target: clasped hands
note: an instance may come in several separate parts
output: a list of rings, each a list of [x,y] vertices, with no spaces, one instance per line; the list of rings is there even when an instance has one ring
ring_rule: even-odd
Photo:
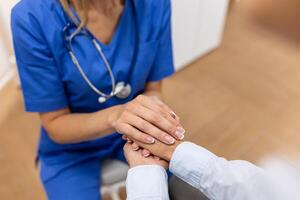
[[[140,95],[130,102],[119,107],[119,110],[113,121],[113,125],[118,133],[123,134],[123,139],[127,140],[127,143],[124,147],[125,155],[130,166],[133,167],[138,165],[157,164],[165,168],[167,167],[173,152],[179,143],[183,140],[185,132],[181,124],[178,116],[165,104],[158,98],[154,96],[149,97],[149,96]]]

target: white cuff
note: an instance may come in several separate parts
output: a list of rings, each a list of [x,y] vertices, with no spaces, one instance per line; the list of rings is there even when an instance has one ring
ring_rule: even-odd
[[[173,154],[170,162],[170,166],[169,168],[172,173],[186,182],[199,189],[199,185],[201,178],[201,177],[205,171],[206,167],[208,167],[213,159],[217,158],[216,155],[215,155],[206,149],[199,146],[190,142],[182,142],[176,149]]]
[[[165,169],[158,165],[143,165],[139,166],[129,169],[126,182],[127,200],[135,200],[154,199],[167,200],[169,199],[168,192],[168,177]]]

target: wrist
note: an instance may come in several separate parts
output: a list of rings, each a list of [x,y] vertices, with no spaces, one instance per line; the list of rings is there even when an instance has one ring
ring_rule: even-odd
[[[166,161],[170,161],[172,158],[173,154],[178,146],[183,142],[179,141],[176,141],[175,144],[169,146],[169,148],[167,148],[164,154],[164,158]]]
[[[149,97],[153,97],[153,96],[158,98],[161,99],[162,99],[161,92],[153,90],[149,90],[151,91],[147,91],[142,94]]]
[[[107,120],[107,122],[111,129],[114,129],[112,130],[116,131],[116,121],[118,120],[120,113],[123,108],[124,105],[116,105],[118,106],[114,106],[110,108],[110,110]]]

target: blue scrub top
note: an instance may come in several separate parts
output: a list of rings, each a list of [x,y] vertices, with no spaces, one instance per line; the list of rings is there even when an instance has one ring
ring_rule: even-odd
[[[63,29],[67,22],[62,8],[57,0],[22,0],[12,9],[12,28],[15,51],[24,98],[26,111],[31,112],[52,112],[69,106],[72,113],[92,113],[116,105],[128,102],[143,91],[146,83],[161,80],[174,72],[172,50],[170,17],[171,15],[170,0],[151,1],[147,0],[126,0],[124,9],[110,43],[106,45],[98,41],[111,66],[115,77],[117,81],[124,81],[132,86],[132,94],[126,99],[113,98],[102,104],[98,104],[98,95],[90,89],[73,63],[64,44]],[[111,80],[106,69],[90,39],[80,34],[72,44],[76,56],[85,72],[93,84],[102,91],[109,93],[111,89]],[[41,135],[39,147],[39,157],[55,156],[55,159],[48,161],[54,164],[66,160],[65,152],[74,151],[88,152],[109,149],[121,142],[120,134],[114,134],[92,141],[75,144],[60,145],[50,139],[45,129],[41,127]],[[132,60],[136,52],[136,62]],[[139,26],[134,25],[135,19]],[[135,37],[138,32],[139,36]]]

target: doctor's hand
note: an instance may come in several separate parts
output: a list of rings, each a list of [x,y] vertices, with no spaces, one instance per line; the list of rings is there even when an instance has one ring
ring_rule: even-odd
[[[140,143],[140,142],[134,140],[134,139],[126,137],[123,137],[123,139],[127,140],[127,144],[130,145],[132,150],[136,151],[140,151],[144,157],[147,157],[151,155],[154,156],[156,156],[165,160],[169,162],[171,159],[176,149],[183,141],[180,141],[176,140],[174,144],[170,145],[167,145],[159,141],[155,141],[155,143],[151,144]]]
[[[142,143],[151,144],[158,140],[166,144],[174,144],[175,140],[180,140],[184,138],[185,131],[180,123],[179,119],[173,111],[166,105],[157,98],[150,97],[148,96],[140,95],[133,100],[123,105],[117,106],[116,112],[110,117],[110,121],[112,125],[116,131]]]
[[[131,169],[132,168],[137,166],[146,165],[158,165],[166,169],[168,168],[168,162],[167,162],[163,160],[158,157],[154,156],[144,157],[142,154],[142,150],[135,151],[133,150],[132,149],[129,143],[126,143],[124,147],[124,154],[128,163]]]

